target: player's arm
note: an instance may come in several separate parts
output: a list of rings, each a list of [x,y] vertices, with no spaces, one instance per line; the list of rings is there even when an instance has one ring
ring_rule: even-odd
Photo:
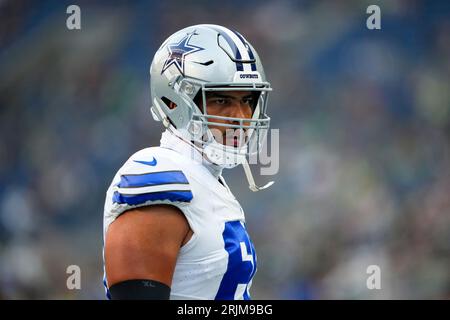
[[[119,216],[109,227],[106,235],[104,252],[105,258],[105,266],[108,284],[112,299],[168,299],[174,270],[180,247],[187,241],[191,234],[189,224],[180,209],[169,205],[152,205],[129,210]]]

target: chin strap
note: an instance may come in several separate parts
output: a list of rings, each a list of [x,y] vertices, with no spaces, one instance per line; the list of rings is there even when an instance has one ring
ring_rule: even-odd
[[[242,163],[242,165],[248,181],[249,183],[249,188],[254,192],[256,192],[267,188],[274,184],[274,181],[271,181],[261,187],[258,187],[255,183],[253,176],[251,172],[250,167],[246,159],[244,159]]]

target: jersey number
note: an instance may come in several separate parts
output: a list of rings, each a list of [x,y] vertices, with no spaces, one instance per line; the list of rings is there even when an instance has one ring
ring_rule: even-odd
[[[255,250],[246,230],[244,224],[239,221],[231,221],[225,223],[223,235],[225,246],[225,248],[229,255],[227,270],[223,277],[217,294],[215,299],[220,300],[232,300],[242,298],[245,300],[249,300],[250,296],[248,292],[249,286],[257,268]]]

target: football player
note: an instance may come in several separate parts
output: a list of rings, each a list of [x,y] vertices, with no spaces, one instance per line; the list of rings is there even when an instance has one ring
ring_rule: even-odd
[[[271,183],[261,188],[255,185],[247,158],[258,154],[268,132],[270,119],[266,113],[268,92],[272,90],[268,83],[258,54],[249,42],[239,33],[221,26],[204,24],[188,27],[171,35],[156,52],[150,68],[151,111],[155,120],[161,121],[165,129],[159,146],[140,150],[129,158],[116,174],[107,192],[104,213],[104,281],[107,297],[113,299],[250,299],[249,290],[257,268],[256,251],[246,229],[244,212],[222,177],[222,169],[242,165],[252,191],[268,187]]]

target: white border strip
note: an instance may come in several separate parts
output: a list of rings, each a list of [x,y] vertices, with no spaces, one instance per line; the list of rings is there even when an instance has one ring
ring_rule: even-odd
[[[191,191],[190,185],[188,184],[163,184],[165,185],[160,185],[150,186],[135,188],[117,188],[117,190],[120,194],[127,195],[135,195],[155,192],[172,191],[178,190],[185,191]]]

